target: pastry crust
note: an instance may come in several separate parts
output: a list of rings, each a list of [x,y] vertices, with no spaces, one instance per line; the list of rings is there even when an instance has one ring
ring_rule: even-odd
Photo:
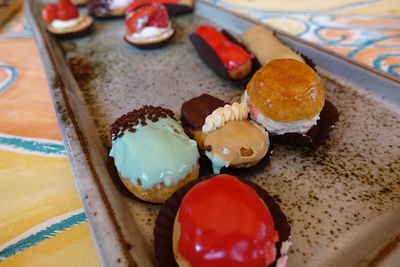
[[[252,71],[253,65],[251,60],[249,59],[248,61],[234,69],[230,70],[227,70],[228,76],[231,80],[239,80],[243,79],[248,76],[251,71]]]
[[[128,32],[125,36],[125,41],[141,49],[152,49],[161,47],[167,44],[173,37],[175,33],[175,29],[171,29],[171,31],[165,36],[161,36],[157,38],[146,39],[142,41],[138,42],[137,41],[132,39],[129,33]]]
[[[260,112],[266,117],[278,122],[291,122],[301,120],[308,120],[314,117],[321,112],[325,102],[325,88],[318,74],[307,65],[294,59],[278,59],[272,61],[256,72],[247,86],[247,94],[251,102],[259,112]]]
[[[187,174],[185,178],[175,185],[173,186],[166,186],[162,183],[154,186],[150,189],[143,189],[141,186],[140,180],[138,180],[138,185],[136,186],[130,182],[130,180],[121,176],[120,172],[119,175],[123,183],[128,190],[137,197],[142,200],[153,203],[163,203],[176,191],[183,186],[192,181],[198,178],[199,172],[199,165],[197,161],[193,166],[192,171],[188,174]]]
[[[51,24],[48,24],[47,29],[49,32],[55,35],[60,36],[72,36],[78,34],[83,34],[87,32],[92,26],[94,22],[93,18],[89,16],[85,16],[85,18],[81,23],[76,26],[64,28],[61,29],[52,27]]]

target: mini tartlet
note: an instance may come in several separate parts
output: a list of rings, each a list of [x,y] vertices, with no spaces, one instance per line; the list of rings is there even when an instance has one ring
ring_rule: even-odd
[[[204,266],[275,266],[285,266],[288,258],[286,254],[291,244],[288,240],[290,235],[290,227],[286,217],[272,197],[267,192],[257,185],[247,180],[240,180],[233,176],[227,175],[219,175],[212,177],[204,177],[192,182],[179,190],[171,196],[161,208],[157,218],[154,231],[155,237],[154,243],[155,253],[159,266],[189,266],[193,267]]]
[[[168,11],[169,15],[172,16],[177,16],[192,12],[193,10],[193,0],[138,0],[129,4],[126,9],[128,13],[133,11],[140,7],[154,3],[159,3],[164,5]]]
[[[125,16],[126,12],[126,7],[133,1],[131,0],[89,0],[88,4],[87,2],[88,14],[89,14],[94,17],[99,18],[121,17]]]
[[[210,25],[200,25],[189,37],[199,56],[208,66],[211,69],[217,74],[223,78],[236,81],[245,79],[253,71],[253,65],[252,56],[241,46],[231,40],[231,36],[226,36],[225,32],[220,32]]]
[[[268,151],[269,145],[268,133],[263,128],[253,121],[248,119],[248,110],[247,105],[235,102],[231,105],[213,96],[206,94],[202,94],[183,103],[181,110],[181,119],[185,129],[191,137],[197,141],[199,147],[212,162],[213,170],[215,174],[219,174],[222,167],[245,168],[251,167],[255,165],[265,157]]]
[[[271,138],[289,144],[295,144],[312,146],[316,147],[322,145],[326,140],[326,135],[333,127],[338,118],[338,114],[336,108],[325,99],[325,88],[323,82],[315,71],[306,64],[294,59],[277,59],[271,61],[256,72],[248,84],[244,96],[244,101],[249,107],[252,119],[265,127],[271,135]]]
[[[51,33],[58,36],[67,37],[77,37],[86,34],[91,28],[94,22],[91,17],[83,14],[80,14],[76,6],[69,0],[59,0],[58,4],[47,4],[43,6],[42,11],[42,16],[43,20],[47,23],[47,30]]]
[[[153,4],[142,6],[129,13],[126,18],[126,22],[127,32],[124,39],[129,43],[141,49],[152,49],[161,47],[165,45],[173,38],[175,31],[171,26],[167,10],[162,4],[154,3]]]
[[[130,112],[117,119],[112,126],[111,132],[112,138],[112,147],[109,155],[114,158],[114,162],[120,178],[127,189],[137,197],[145,201],[155,203],[163,203],[171,194],[184,185],[198,177],[199,171],[197,143],[187,136],[179,123],[175,120],[173,111],[161,107],[145,106],[141,108]]]

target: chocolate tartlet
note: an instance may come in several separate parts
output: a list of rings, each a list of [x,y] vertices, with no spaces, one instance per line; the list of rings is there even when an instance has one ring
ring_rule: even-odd
[[[154,230],[154,234],[155,238],[154,242],[155,256],[159,267],[160,266],[178,266],[174,254],[173,234],[174,230],[174,223],[177,219],[177,214],[181,207],[182,201],[191,190],[205,181],[215,179],[212,177],[200,178],[183,187],[172,195],[161,208],[158,216],[156,220],[156,224]],[[241,180],[241,183],[250,190],[256,193],[258,197],[265,205],[268,209],[273,221],[274,228],[278,235],[278,240],[275,244],[276,252],[275,260],[279,260],[280,265],[285,263],[287,259],[286,253],[290,244],[288,241],[290,234],[290,226],[286,217],[283,213],[279,206],[269,194],[258,185],[249,181]],[[245,218],[247,217],[242,215],[244,214],[236,213],[241,218],[237,218],[237,221]],[[210,215],[212,216],[213,207],[209,206]],[[207,194],[203,194],[204,200],[207,201]],[[274,261],[270,266],[273,266],[278,262]],[[224,186],[219,187],[224,192]],[[237,194],[237,198],[240,199],[240,194]],[[235,225],[240,224],[239,221],[235,223]],[[219,214],[220,218],[224,214]],[[235,205],[231,206],[234,210]],[[232,231],[230,227],[228,231]],[[208,200],[213,200],[210,197]],[[218,180],[218,176],[215,176]],[[231,176],[227,178],[233,178]],[[229,223],[225,225],[230,225]]]

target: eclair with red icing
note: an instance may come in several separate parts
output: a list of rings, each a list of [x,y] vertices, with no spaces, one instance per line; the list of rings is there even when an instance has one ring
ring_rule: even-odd
[[[262,160],[267,154],[269,147],[269,141],[268,132],[262,127],[253,121],[248,119],[249,110],[245,103],[237,103],[229,104],[213,96],[206,94],[202,94],[183,103],[181,110],[181,120],[187,133],[195,140],[200,148],[212,163],[214,173],[219,174],[222,167],[245,168],[252,167]]]
[[[158,3],[163,4],[166,8],[168,12],[171,17],[177,16],[192,12],[193,10],[193,0],[139,0],[131,3],[127,6],[126,11],[129,13],[135,10],[140,7],[154,3]]]
[[[265,190],[253,183],[242,181],[231,175],[219,175],[211,178],[207,178],[186,187],[178,193],[171,197],[171,201],[180,202],[173,225],[172,242],[172,249],[177,264],[181,267],[200,267],[204,266],[211,267],[229,267],[234,266],[238,267],[269,266],[273,264],[277,266],[285,266],[288,259],[286,254],[290,245],[288,238],[290,234],[290,227],[285,216],[273,199]],[[166,206],[162,208],[159,217],[163,217],[161,213],[167,214],[165,208],[170,208],[170,201],[167,199]],[[156,242],[160,242],[157,227],[160,221],[156,219]],[[159,247],[156,245],[156,258],[161,260],[160,256]],[[162,261],[168,261],[168,255],[164,252]],[[164,228],[164,233],[169,231]],[[155,244],[160,246],[165,244]],[[168,262],[158,262],[163,264]]]
[[[148,5],[142,6],[129,13],[126,18],[126,22],[127,32],[124,39],[129,43],[141,49],[152,49],[161,47],[165,45],[173,38],[175,31],[171,26],[167,10],[161,3],[153,3]]]
[[[236,81],[245,79],[251,72],[253,67],[252,56],[242,47],[235,42],[232,41],[230,37],[225,35],[209,25],[201,25],[189,37],[195,48],[200,58],[216,73],[221,77]]]
[[[86,34],[91,28],[94,22],[91,17],[83,14],[80,14],[76,6],[69,0],[59,0],[58,4],[45,4],[42,9],[42,17],[44,21],[47,25],[47,30],[51,33],[58,36],[63,37],[77,37]]]

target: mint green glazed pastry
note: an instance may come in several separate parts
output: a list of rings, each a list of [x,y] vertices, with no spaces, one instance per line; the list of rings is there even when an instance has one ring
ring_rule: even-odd
[[[174,118],[174,113],[170,110],[161,107],[145,106],[140,109],[134,110],[120,117],[112,126],[111,132],[112,138],[112,148],[109,155],[114,158],[114,162],[123,183],[134,195],[143,200],[154,203],[162,203],[179,188],[198,177],[199,169],[198,161],[199,157],[199,153],[197,147],[197,143],[186,135],[182,127]]]

